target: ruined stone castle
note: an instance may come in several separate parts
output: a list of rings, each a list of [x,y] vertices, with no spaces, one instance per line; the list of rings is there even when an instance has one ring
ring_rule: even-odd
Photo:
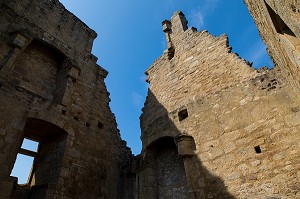
[[[232,53],[226,35],[215,37],[204,31],[199,32],[195,28],[187,26],[187,20],[182,12],[176,12],[171,19],[163,21],[163,29],[167,42],[167,49],[149,68],[146,72],[150,87],[140,120],[142,133],[141,138],[143,146],[142,153],[135,158],[120,136],[115,119],[109,107],[109,94],[104,83],[107,71],[97,64],[97,59],[91,52],[96,33],[71,13],[57,0],[0,0],[0,198],[39,198],[154,199],[292,199],[300,198],[300,103],[299,99],[300,85],[300,3],[296,0],[244,0],[255,22],[275,64],[273,69],[256,69],[247,61]],[[34,162],[26,185],[18,184],[18,179],[11,174],[18,153],[34,157]],[[34,140],[40,144],[37,152],[21,148],[24,139]]]

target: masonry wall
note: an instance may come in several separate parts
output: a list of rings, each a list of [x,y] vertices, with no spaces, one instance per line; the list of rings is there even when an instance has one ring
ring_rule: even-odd
[[[300,198],[299,169],[299,116],[299,100],[293,89],[277,67],[270,70],[265,69],[256,70],[246,61],[231,52],[226,35],[215,37],[204,31],[198,32],[193,28],[188,29],[186,19],[180,11],[173,15],[171,21],[163,21],[163,27],[168,43],[168,47],[164,54],[153,63],[147,71],[150,86],[141,118],[142,137],[143,147],[141,170],[138,175],[141,180],[144,175],[144,181],[138,180],[139,189],[147,192],[147,186],[152,183],[147,177],[152,171],[148,159],[151,155],[151,145],[165,137],[171,137],[176,144],[178,155],[183,159],[185,174],[191,194],[188,198]],[[158,176],[158,172],[154,172],[154,176]],[[172,185],[168,188],[174,191]]]
[[[274,62],[277,67],[281,69],[282,73],[287,80],[298,93],[300,87],[299,82],[299,71],[298,67],[300,66],[299,58],[300,58],[299,50],[300,26],[300,13],[299,15],[300,6],[299,2],[294,0],[288,0],[284,1],[276,0],[260,0],[256,1],[250,0],[244,0],[257,26],[261,36],[268,48],[268,51]]]
[[[32,180],[29,187],[32,191],[33,197],[40,198],[132,198],[133,190],[128,182],[126,189],[120,185],[128,179],[127,170],[129,173],[132,159],[131,153],[125,142],[121,140],[115,119],[108,105],[110,100],[103,80],[108,74],[103,68],[96,64],[97,58],[91,54],[92,43],[97,34],[63,7],[58,1],[34,0],[13,1],[9,0],[0,2],[0,137],[0,196],[7,198],[13,197],[20,198],[26,195],[18,193],[23,190],[16,182],[16,178],[9,176],[24,137],[36,140],[40,142],[39,154],[35,161]]]

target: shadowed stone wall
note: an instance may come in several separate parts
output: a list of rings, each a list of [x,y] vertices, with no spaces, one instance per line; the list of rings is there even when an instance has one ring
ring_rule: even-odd
[[[28,0],[16,1],[9,0],[0,2],[0,131],[0,198],[7,198],[13,197],[20,198],[49,198],[133,198],[133,188],[134,181],[132,176],[130,183],[125,183],[126,187],[122,187],[129,175],[132,156],[130,151],[125,142],[121,140],[115,119],[108,105],[110,100],[104,81],[108,73],[103,68],[96,64],[97,58],[91,54],[92,44],[97,34],[71,13],[64,8],[58,0],[49,1],[43,0]],[[32,139],[40,143],[38,153],[24,152],[35,157],[30,179],[27,185],[21,186],[17,184],[17,179],[10,175],[16,159],[18,152],[23,151],[20,147],[24,138]]]
[[[162,24],[167,41],[167,49],[146,72],[150,86],[141,118],[143,152],[135,160],[125,142],[121,140],[115,119],[108,105],[110,100],[104,81],[108,73],[96,63],[97,58],[90,53],[96,33],[66,9],[56,0],[0,0],[0,198],[88,198],[137,199],[178,198],[200,199],[210,198],[229,199],[240,198],[249,199],[260,198],[264,199],[277,198],[295,199],[300,197],[300,161],[299,149],[300,107],[298,94],[299,88],[299,2],[292,0],[283,2],[275,0],[257,1],[245,0],[276,65],[274,69],[255,69],[245,60],[232,53],[226,35],[215,37],[204,31],[199,32],[194,28],[188,28],[186,19],[182,12],[175,13],[170,21],[166,20]],[[26,154],[35,158],[27,185],[17,185],[17,178],[10,175],[18,153]],[[23,138],[31,139],[39,142],[38,153],[21,149]]]
[[[226,35],[215,37],[211,35],[206,31],[199,32],[194,28],[188,28],[186,20],[182,12],[177,12],[172,17],[171,21],[163,21],[163,28],[169,45],[163,55],[156,60],[150,68],[146,71],[150,85],[141,120],[143,149],[139,179],[149,175],[151,166],[147,157],[151,156],[150,145],[163,137],[172,137],[177,144],[178,154],[183,158],[185,173],[189,187],[190,198],[291,198],[300,198],[299,169],[299,135],[300,125],[299,98],[295,95],[294,90],[277,67],[270,70],[265,69],[255,70],[248,62],[231,52]],[[147,191],[147,187],[152,181],[145,182],[137,179],[139,183],[139,190]],[[170,184],[169,188],[171,191],[174,186]]]

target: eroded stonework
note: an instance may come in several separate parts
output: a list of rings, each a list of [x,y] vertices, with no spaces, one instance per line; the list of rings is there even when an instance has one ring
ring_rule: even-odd
[[[259,30],[261,36],[268,48],[268,51],[273,60],[275,64],[282,72],[287,81],[292,85],[296,92],[299,92],[300,86],[299,68],[300,64],[300,53],[299,49],[300,41],[299,43],[300,33],[300,2],[296,0],[287,0],[283,1],[279,0],[244,0]]]
[[[170,21],[166,20],[162,23],[168,44],[168,49],[153,64],[147,71],[148,79],[150,86],[141,119],[143,149],[140,169],[138,173],[137,184],[139,183],[138,198],[148,199],[163,198],[177,198],[179,193],[181,198],[242,198],[246,199],[255,198],[300,198],[299,159],[300,124],[299,99],[293,88],[296,84],[290,84],[277,67],[271,70],[265,69],[256,70],[246,61],[231,51],[226,34],[216,38],[205,31],[199,32],[194,28],[188,28],[186,19],[182,12],[176,12]],[[162,150],[158,147],[166,145],[165,140],[172,140],[176,144],[180,161],[185,165],[181,169],[185,176],[179,180],[171,179],[168,189],[161,185],[159,178],[161,169],[168,171],[174,169],[168,164],[170,157],[178,155],[170,153],[168,157],[162,158],[166,150]],[[187,180],[189,192],[177,193],[177,186]],[[167,196],[161,193],[162,189],[168,192]],[[153,146],[157,146],[154,154]],[[153,178],[157,180],[155,185]]]
[[[133,198],[129,193],[125,193],[123,186],[128,177],[124,173],[132,158],[131,152],[126,146],[125,142],[121,140],[114,116],[108,105],[110,99],[104,82],[107,72],[103,68],[96,64],[97,58],[91,54],[92,44],[97,34],[63,7],[57,0],[50,1],[42,0],[9,0],[0,2],[0,105],[0,198],[124,198]],[[17,178],[9,177],[18,153],[24,154],[35,157],[30,177],[26,185],[17,185]],[[39,142],[39,148],[37,153],[29,152],[20,148],[22,142],[25,137]],[[127,192],[131,191],[130,186],[127,185]]]
[[[121,140],[115,119],[108,105],[110,100],[104,81],[108,73],[100,66],[96,64],[97,58],[90,53],[96,33],[63,7],[58,0],[0,0],[0,198],[74,198],[141,199],[235,199],[300,199],[300,160],[299,145],[300,141],[299,62],[299,44],[300,33],[299,14],[300,6],[298,1],[294,0],[281,1],[277,0],[245,0],[271,56],[275,63],[274,69],[253,69],[250,63],[231,51],[226,34],[215,38],[206,31],[199,32],[194,28],[188,28],[186,18],[182,12],[175,13],[170,21],[166,20],[162,23],[168,46],[166,50],[147,71],[148,81],[150,85],[141,120],[143,150],[141,155],[134,158],[125,142]],[[27,184],[19,185],[16,177],[10,176],[18,153],[34,157],[34,162]],[[25,138],[39,142],[39,147],[37,152],[24,149],[20,146]]]

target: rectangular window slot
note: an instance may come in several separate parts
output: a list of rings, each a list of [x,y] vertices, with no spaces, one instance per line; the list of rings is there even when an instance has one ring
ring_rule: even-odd
[[[23,140],[21,148],[27,150],[34,152],[37,152],[38,150],[39,142],[37,141],[32,140],[27,138],[23,138],[25,139]]]
[[[260,146],[255,146],[254,148],[257,154],[263,153],[262,152]]]
[[[170,60],[174,57],[175,53],[175,49],[172,47],[168,49],[168,59]]]
[[[86,127],[90,127],[90,123],[86,122]]]
[[[187,118],[188,117],[188,113],[187,109],[185,109],[178,112],[179,121],[181,121]]]

